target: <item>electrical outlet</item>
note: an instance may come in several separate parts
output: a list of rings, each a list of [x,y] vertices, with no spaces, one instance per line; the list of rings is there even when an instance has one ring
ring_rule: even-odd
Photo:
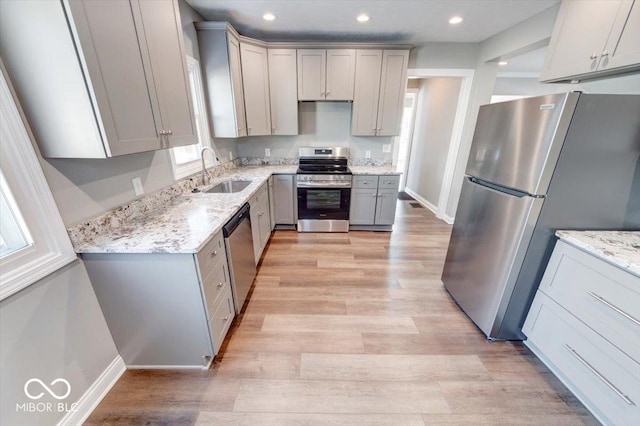
[[[265,148],[265,157],[270,157],[271,155],[271,153],[270,148]]]
[[[132,183],[134,188],[135,195],[138,196],[144,194],[144,191],[140,176],[132,179]]]
[[[385,153],[390,153],[391,151],[391,144],[383,144],[382,147],[382,152]]]
[[[371,152],[372,151],[369,150],[365,151],[365,158],[371,158]]]

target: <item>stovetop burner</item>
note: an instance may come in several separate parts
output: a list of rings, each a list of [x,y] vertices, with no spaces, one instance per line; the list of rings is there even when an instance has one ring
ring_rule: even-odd
[[[299,167],[297,171],[298,174],[352,174],[348,167],[348,149],[340,147],[336,148],[313,148],[305,147],[299,149]]]

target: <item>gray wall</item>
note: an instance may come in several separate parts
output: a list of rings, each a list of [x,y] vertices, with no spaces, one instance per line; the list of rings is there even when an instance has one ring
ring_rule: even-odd
[[[411,153],[407,178],[406,187],[425,199],[434,206],[437,206],[443,180],[445,166],[449,148],[458,101],[461,83],[461,78],[430,78],[420,80],[420,90],[417,96],[417,106]]]
[[[4,300],[0,304],[0,367],[2,371],[0,378],[0,425],[55,425],[65,413],[50,412],[36,413],[21,413],[16,411],[16,405],[31,401],[26,398],[23,389],[25,382],[32,378],[38,378],[47,384],[58,378],[65,378],[71,384],[71,394],[64,402],[75,402],[80,398],[118,354],[82,262],[77,261]],[[37,402],[59,402],[47,394]],[[36,392],[37,384],[31,392]]]
[[[265,148],[271,148],[271,157],[297,157],[299,146],[345,146],[350,148],[350,158],[364,158],[367,150],[371,150],[371,158],[390,162],[392,158],[393,146],[390,153],[382,153],[382,144],[392,144],[393,137],[361,137],[351,136],[351,114],[352,102],[299,102],[299,136],[276,136],[250,137],[238,139],[238,156],[243,157],[265,157]]]
[[[409,60],[409,68],[425,68],[448,69],[471,69],[475,68],[479,50],[480,43],[466,43],[438,42],[436,43],[426,43],[415,47],[411,50]]]

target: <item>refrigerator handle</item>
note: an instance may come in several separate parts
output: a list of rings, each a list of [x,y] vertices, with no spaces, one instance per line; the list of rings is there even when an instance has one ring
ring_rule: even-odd
[[[472,183],[500,193],[515,196],[519,198],[525,197],[540,198],[544,198],[544,195],[536,195],[521,191],[516,190],[511,188],[498,185],[482,180],[472,176],[466,176],[467,180]]]

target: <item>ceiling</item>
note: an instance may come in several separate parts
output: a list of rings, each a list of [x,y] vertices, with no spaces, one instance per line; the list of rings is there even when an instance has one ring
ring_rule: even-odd
[[[417,44],[427,42],[480,42],[556,4],[558,0],[327,0],[185,0],[209,21],[228,21],[243,35],[268,41],[342,41],[365,42],[404,42]],[[454,14],[463,17],[464,21],[456,26],[447,22]],[[360,23],[354,18],[361,13],[367,13],[371,18],[369,22]],[[277,18],[273,21],[264,21],[261,16],[268,12],[273,13]]]

